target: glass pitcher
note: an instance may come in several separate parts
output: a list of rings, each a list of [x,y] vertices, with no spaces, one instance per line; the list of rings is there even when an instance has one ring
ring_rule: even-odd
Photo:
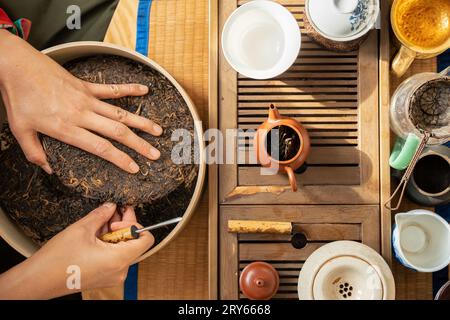
[[[450,140],[450,108],[448,108],[448,102],[450,99],[450,66],[439,73],[426,72],[414,75],[401,83],[394,93],[391,99],[390,110],[390,124],[391,128],[399,138],[397,139],[390,157],[390,163],[391,167],[400,170],[407,168],[418,149],[426,131],[430,136],[426,142],[426,145],[436,145],[443,144]],[[431,108],[434,108],[434,104],[440,108],[438,115],[431,109],[430,113],[420,110],[425,117],[435,116],[437,120],[432,119],[435,123],[426,128],[417,123],[414,123],[413,101],[417,92],[427,84],[439,79],[441,79],[447,82],[440,92],[438,101],[442,101],[446,99],[447,103],[437,104],[433,96],[425,96]]]

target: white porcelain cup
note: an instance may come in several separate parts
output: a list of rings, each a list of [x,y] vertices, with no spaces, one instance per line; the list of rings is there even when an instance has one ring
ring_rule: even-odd
[[[283,6],[272,1],[262,0],[257,0],[246,3],[238,8],[230,15],[225,24],[222,33],[222,48],[225,58],[234,70],[247,77],[255,79],[266,79],[275,77],[283,73],[294,63],[298,56],[301,44],[301,37],[299,25],[294,16]]]
[[[395,219],[396,224],[393,229],[392,241],[395,254],[398,260],[405,266],[421,272],[434,272],[442,269],[450,264],[450,225],[441,217],[435,213],[427,210],[418,209],[407,212],[396,214]]]

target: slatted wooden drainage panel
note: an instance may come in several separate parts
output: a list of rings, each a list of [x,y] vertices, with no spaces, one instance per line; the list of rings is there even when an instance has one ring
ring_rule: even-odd
[[[379,251],[379,239],[378,235],[379,223],[378,206],[373,205],[345,206],[323,206],[222,206],[220,213],[220,299],[232,299],[245,298],[239,288],[238,282],[240,274],[245,266],[254,261],[264,261],[269,263],[278,271],[280,279],[280,287],[273,299],[298,299],[297,289],[299,272],[307,258],[317,249],[329,242],[339,240],[350,240],[364,243]],[[291,235],[251,234],[233,234],[226,231],[227,222],[232,219],[253,219],[286,221],[298,223],[300,229],[307,237],[308,243],[303,249],[295,249],[290,242]]]
[[[286,203],[301,204],[312,203],[379,203],[378,134],[378,76],[377,31],[372,32],[359,51],[347,53],[339,53],[326,50],[311,41],[302,29],[301,53],[294,65],[285,73],[276,78],[268,80],[253,80],[238,74],[226,63],[220,48],[219,54],[219,125],[223,133],[227,129],[255,130],[267,117],[268,108],[271,103],[275,104],[283,115],[289,116],[299,121],[307,128],[311,138],[312,150],[307,162],[309,167],[306,172],[297,176],[300,191],[293,193],[287,188],[288,180],[286,174],[270,175],[262,175],[258,164],[249,164],[249,156],[254,153],[252,140],[253,132],[247,132],[235,139],[230,145],[236,146],[238,151],[235,164],[221,165],[219,172],[220,187],[219,192],[220,202],[225,204]],[[247,1],[226,0],[219,2],[219,29],[222,30],[225,20],[234,9]],[[304,4],[302,0],[286,0],[281,2],[293,13],[302,28]]]

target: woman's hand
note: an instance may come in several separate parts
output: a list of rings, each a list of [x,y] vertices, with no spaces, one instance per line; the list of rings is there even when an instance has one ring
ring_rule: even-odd
[[[0,57],[0,90],[6,109],[10,127],[29,161],[40,166],[48,173],[52,172],[37,134],[42,133],[108,160],[127,172],[134,173],[139,171],[138,166],[130,156],[116,148],[107,140],[99,136],[109,137],[133,149],[152,160],[159,159],[160,152],[130,130],[129,127],[137,128],[154,135],[160,135],[162,131],[161,127],[150,120],[136,115],[101,101],[100,99],[119,98],[125,96],[139,96],[148,93],[148,87],[137,84],[109,85],[95,84],[83,81],[75,77],[51,59],[33,48],[28,43],[4,30],[0,30],[0,46],[2,50]]]
[[[120,217],[114,204],[106,203],[55,236],[30,258],[0,276],[0,299],[47,299],[77,292],[83,290],[116,286],[122,284],[126,277],[129,265],[153,245],[155,238],[148,232],[141,232],[139,238],[114,244],[102,242],[98,237],[104,233],[135,225],[141,227],[136,221],[134,210],[129,206]]]

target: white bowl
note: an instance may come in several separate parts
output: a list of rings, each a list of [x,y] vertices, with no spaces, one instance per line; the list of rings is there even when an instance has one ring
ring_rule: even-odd
[[[294,16],[280,4],[265,0],[260,0],[247,3],[236,9],[229,17],[224,26],[221,40],[224,56],[233,69],[244,76],[255,79],[266,79],[275,77],[283,73],[294,63],[298,56],[301,44],[301,37],[299,25]]]
[[[361,37],[374,27],[379,13],[379,0],[305,0],[305,13],[312,27],[322,36],[333,41],[342,42],[354,40]]]
[[[374,299],[391,300],[395,299],[395,284],[393,275],[389,267],[382,257],[373,249],[359,242],[346,241],[335,241],[322,246],[311,254],[305,262],[300,272],[298,282],[298,291],[299,299],[304,300],[337,299]],[[352,287],[350,298],[348,294],[350,286]],[[341,283],[343,285],[342,292],[340,287]],[[345,292],[347,296],[344,297]]]
[[[178,82],[164,69],[156,63],[145,56],[136,52],[123,47],[101,42],[87,41],[79,41],[55,46],[47,49],[42,52],[56,61],[61,64],[71,60],[85,56],[101,54],[109,54],[121,56],[142,63],[164,75],[176,88],[180,93],[187,105],[194,120],[195,130],[199,144],[199,148],[200,160],[197,181],[193,195],[180,223],[157,245],[137,258],[135,262],[138,262],[155,253],[161,249],[174,239],[188,223],[194,212],[202,193],[203,186],[206,174],[206,165],[203,138],[203,129],[196,109],[190,98]],[[0,207],[0,236],[12,247],[17,251],[26,257],[29,257],[39,249],[39,246],[30,239],[8,216]],[[0,124],[4,122],[6,119],[4,114],[0,114]]]
[[[330,260],[320,267],[314,279],[313,286],[313,295],[315,300],[382,300],[383,291],[381,279],[375,269],[367,262],[359,258],[351,256],[340,256]]]

